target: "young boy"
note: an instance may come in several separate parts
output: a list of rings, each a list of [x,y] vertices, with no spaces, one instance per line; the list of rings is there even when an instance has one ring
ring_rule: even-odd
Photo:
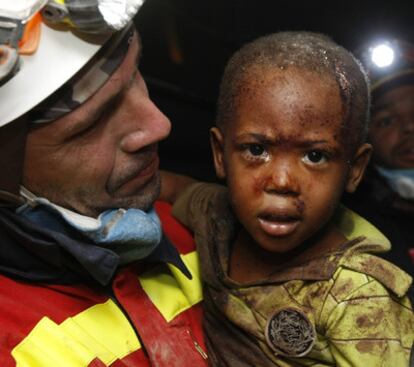
[[[198,248],[205,285],[205,330],[211,366],[407,366],[414,337],[414,318],[410,304],[405,295],[412,279],[393,265],[371,254],[389,249],[389,242],[367,222],[338,204],[343,191],[352,192],[358,185],[371,153],[371,146],[364,143],[369,104],[369,95],[366,77],[359,64],[347,51],[322,35],[303,32],[281,32],[257,40],[245,46],[232,57],[225,71],[221,87],[216,127],[210,131],[217,176],[226,179],[228,190],[217,185],[197,183],[188,187],[176,201],[173,210],[178,219],[193,230]],[[171,175],[164,186],[171,190]]]

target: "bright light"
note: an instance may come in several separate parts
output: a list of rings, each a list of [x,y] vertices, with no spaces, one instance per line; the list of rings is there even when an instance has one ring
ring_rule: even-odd
[[[386,67],[392,64],[394,60],[394,51],[390,46],[383,44],[375,47],[372,51],[371,58],[374,64],[378,66],[379,67]]]

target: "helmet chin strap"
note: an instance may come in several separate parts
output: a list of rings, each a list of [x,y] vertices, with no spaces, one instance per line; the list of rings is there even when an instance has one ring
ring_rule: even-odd
[[[19,192],[22,178],[24,158],[25,146],[27,131],[27,123],[26,118],[22,117],[7,125],[0,128],[0,144],[1,148],[0,161],[0,206],[10,206],[21,205],[23,199],[20,196]]]

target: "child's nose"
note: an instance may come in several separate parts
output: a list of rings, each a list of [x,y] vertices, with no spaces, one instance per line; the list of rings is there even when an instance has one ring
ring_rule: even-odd
[[[288,160],[278,160],[276,157],[275,161],[277,161],[269,167],[268,174],[268,178],[265,183],[264,191],[269,194],[283,195],[288,196],[299,196],[299,183],[297,178],[295,174],[295,169],[293,163]]]

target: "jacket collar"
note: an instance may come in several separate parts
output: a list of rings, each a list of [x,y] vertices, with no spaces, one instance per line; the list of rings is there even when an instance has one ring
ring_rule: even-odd
[[[108,249],[101,247],[82,237],[68,226],[61,231],[51,230],[37,225],[16,214],[10,209],[0,207],[0,236],[1,240],[0,253],[0,272],[15,277],[29,281],[52,283],[70,283],[88,279],[103,285],[109,284],[119,266],[119,255]],[[167,238],[163,235],[159,248],[150,255],[145,261],[151,263],[171,263],[183,272],[186,276],[190,277],[188,270],[182,261],[177,251]]]

